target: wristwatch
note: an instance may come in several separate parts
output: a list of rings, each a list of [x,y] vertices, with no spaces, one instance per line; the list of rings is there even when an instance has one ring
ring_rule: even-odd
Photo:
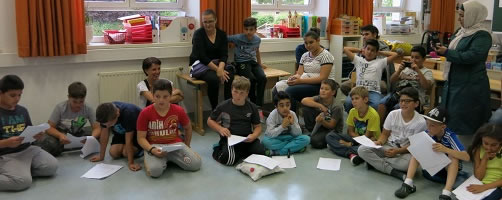
[[[149,149],[148,153],[149,155],[153,155],[152,150],[155,148],[157,148],[153,146]]]

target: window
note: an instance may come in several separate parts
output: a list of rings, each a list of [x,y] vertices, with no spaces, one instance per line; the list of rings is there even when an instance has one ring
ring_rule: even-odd
[[[308,11],[312,10],[314,6],[313,4],[313,0],[251,0],[252,10],[255,11],[271,10],[278,11],[296,10],[299,11]]]
[[[390,24],[397,23],[401,20],[401,17],[405,11],[405,1],[401,0],[374,0],[374,4],[373,15],[376,16],[385,16],[386,22],[386,24]]]
[[[293,15],[295,15],[295,11],[300,15],[308,15],[313,10],[314,6],[313,4],[314,0],[251,0],[252,10],[252,17],[257,18],[257,24],[258,28],[257,32],[267,36],[270,34],[269,28],[276,24],[281,24],[281,21],[284,21],[288,19],[289,11]]]
[[[93,27],[93,36],[99,36],[103,35],[103,30],[116,30],[123,29],[122,22],[116,18],[137,14],[154,17],[159,16],[178,16],[178,12],[183,8],[183,0],[85,0],[86,6],[86,19],[88,19],[87,24],[91,24]]]

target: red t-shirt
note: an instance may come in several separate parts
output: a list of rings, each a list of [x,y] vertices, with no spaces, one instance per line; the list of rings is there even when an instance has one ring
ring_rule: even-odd
[[[181,124],[183,126],[187,125],[189,121],[188,117],[185,112],[180,106],[171,103],[168,113],[163,117],[159,115],[152,104],[141,111],[137,120],[137,131],[146,131],[147,133],[146,140],[151,144],[170,144],[179,142],[183,142],[179,135],[178,124]]]

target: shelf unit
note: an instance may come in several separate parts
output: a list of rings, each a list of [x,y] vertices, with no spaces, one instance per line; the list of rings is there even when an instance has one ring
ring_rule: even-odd
[[[359,45],[358,49],[362,47],[362,36],[360,35],[330,35],[330,52],[334,57],[335,75],[335,80],[339,83],[347,79],[342,79],[342,67],[343,57],[345,56],[343,52],[344,42],[349,41],[359,41]]]

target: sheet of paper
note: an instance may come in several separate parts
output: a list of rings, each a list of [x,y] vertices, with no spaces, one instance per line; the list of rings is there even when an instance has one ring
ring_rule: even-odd
[[[470,184],[482,185],[483,183],[473,176],[469,177],[466,181],[456,188],[453,192],[459,200],[478,200],[482,199],[492,193],[495,189],[495,188],[481,192],[483,193],[474,194],[468,191],[467,188]]]
[[[273,159],[279,162],[279,167],[284,168],[282,169],[289,168],[296,168],[296,164],[295,160],[293,156],[289,156],[291,157],[289,158],[286,156],[272,156],[272,160]]]
[[[242,142],[248,138],[246,137],[244,137],[236,135],[230,135],[232,136],[228,137],[228,146],[232,146]]]
[[[92,136],[87,136],[86,139],[86,141],[82,149],[81,150],[82,154],[80,155],[83,159],[84,158],[91,154],[98,152],[100,152],[100,144],[98,140]]]
[[[98,164],[97,164],[83,175],[82,174],[81,178],[98,179],[103,179],[110,176],[122,168],[124,166],[117,165],[113,165],[100,163]]]
[[[269,169],[273,169],[279,165],[279,162],[269,157],[262,155],[252,154],[244,160],[246,162],[260,165],[265,167]]]
[[[364,146],[375,148],[378,148],[376,149],[383,147],[379,145],[377,145],[370,139],[363,135],[363,136],[354,137],[353,139],[359,143],[360,144]]]
[[[81,141],[87,138],[84,136],[80,137],[76,137],[71,134],[66,134],[67,138],[69,139],[71,143],[67,144],[64,145],[64,149],[71,149],[83,147],[84,145]]]
[[[430,175],[434,175],[451,162],[451,161],[445,154],[440,152],[436,152],[432,150],[432,146],[435,142],[428,134],[424,132],[419,133],[409,137],[410,142],[410,146],[406,149],[413,155],[424,169],[428,171]]]
[[[340,169],[341,160],[340,159],[324,158],[320,157],[318,163],[317,168],[320,169],[324,170],[339,171]]]
[[[182,144],[168,144],[170,145],[163,146],[162,145],[161,150],[165,152],[170,152],[182,149],[184,148],[184,145]]]
[[[44,131],[50,128],[49,124],[48,123],[44,123],[36,126],[30,126],[26,127],[24,131],[18,136],[23,137],[24,137],[22,143],[28,143],[33,142],[36,140],[32,137],[39,133]]]

